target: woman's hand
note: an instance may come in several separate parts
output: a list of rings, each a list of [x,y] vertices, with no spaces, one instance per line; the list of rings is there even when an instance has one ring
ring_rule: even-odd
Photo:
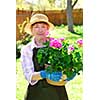
[[[41,72],[40,70],[40,75],[42,78],[46,78],[56,82],[60,81],[62,76],[62,72],[54,72],[50,73],[44,70],[42,70]]]

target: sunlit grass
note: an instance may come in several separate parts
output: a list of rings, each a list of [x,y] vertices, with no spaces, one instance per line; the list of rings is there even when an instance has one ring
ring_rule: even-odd
[[[82,75],[83,76],[81,71],[81,74],[76,76],[74,79],[66,84],[66,89],[68,93],[69,99],[70,100],[82,100],[83,90],[83,83],[82,85],[83,81]]]
[[[63,37],[67,40],[74,41],[79,38],[82,38],[83,36],[83,26],[82,25],[80,26],[74,26],[74,29],[77,34],[72,33],[68,31],[68,26],[66,25],[61,24],[63,25],[59,26],[56,26],[52,32],[51,30],[51,36],[53,37],[60,38],[58,37]]]
[[[27,86],[27,81],[26,81],[24,76],[23,73],[21,66],[20,59],[18,59],[16,65],[16,96],[17,100],[23,100],[25,92],[26,92]]]

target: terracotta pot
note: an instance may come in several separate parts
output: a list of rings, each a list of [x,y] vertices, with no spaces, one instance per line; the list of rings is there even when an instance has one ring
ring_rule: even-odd
[[[53,80],[46,79],[47,81],[50,85],[59,86],[64,86],[66,83],[66,81],[64,81],[60,80],[59,82],[51,81]]]

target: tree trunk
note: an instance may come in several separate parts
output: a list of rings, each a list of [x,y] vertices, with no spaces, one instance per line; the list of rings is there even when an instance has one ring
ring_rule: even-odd
[[[72,8],[72,0],[67,0],[67,10],[66,8],[67,14],[67,18],[68,30],[69,31],[74,33],[73,25],[73,21]]]

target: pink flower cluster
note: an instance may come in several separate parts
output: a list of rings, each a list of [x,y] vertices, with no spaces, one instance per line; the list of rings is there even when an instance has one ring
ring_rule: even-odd
[[[68,50],[73,51],[74,50],[74,46],[73,45],[69,45]]]
[[[68,54],[69,54],[74,50],[74,46],[73,45],[69,45],[68,48]]]
[[[81,47],[83,46],[83,40],[82,39],[78,39],[77,42],[78,46]]]
[[[62,46],[62,42],[61,41],[63,40],[60,39],[50,38],[50,47],[59,48],[63,47]]]

